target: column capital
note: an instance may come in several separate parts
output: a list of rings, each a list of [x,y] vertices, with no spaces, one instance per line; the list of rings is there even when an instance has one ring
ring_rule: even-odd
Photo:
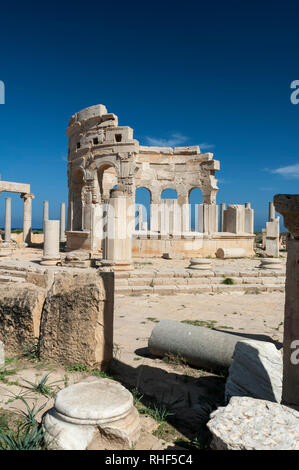
[[[27,199],[34,199],[35,197],[35,195],[31,193],[21,193],[20,197],[26,200]]]
[[[280,213],[284,218],[284,224],[287,229],[291,232],[295,239],[299,239],[299,195],[289,194],[278,194],[274,196],[274,204],[276,212]]]

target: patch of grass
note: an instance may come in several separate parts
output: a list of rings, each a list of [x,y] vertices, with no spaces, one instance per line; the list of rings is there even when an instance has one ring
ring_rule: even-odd
[[[187,362],[185,358],[180,354],[175,354],[177,355],[169,353],[165,355],[162,360],[170,364],[179,365],[187,365]]]
[[[66,370],[70,372],[88,372],[97,377],[104,378],[108,378],[114,380],[116,379],[108,372],[101,371],[98,369],[94,369],[83,364],[77,364],[70,364],[66,366]]]
[[[154,317],[147,317],[146,320],[157,323],[160,321],[158,320]]]
[[[225,278],[222,282],[222,284],[228,285],[232,285],[236,283],[235,282],[234,279],[230,278]]]
[[[200,320],[184,320],[180,322],[195,326],[199,326],[213,329],[215,328],[217,321],[213,320],[208,321]]]
[[[0,414],[0,450],[41,450],[45,448],[44,439],[44,435],[42,427],[37,421],[37,415],[46,405],[46,403],[37,408],[36,403],[31,407],[23,397],[19,398],[25,403],[26,411],[19,412],[20,419],[16,420],[13,420],[13,413]]]
[[[41,345],[42,347],[43,340],[39,338],[34,338],[34,340],[29,342],[25,343],[22,351],[22,355],[27,358],[34,360],[40,361]]]
[[[30,387],[26,387],[28,388],[36,393],[40,394],[47,397],[54,397],[56,394],[58,390],[57,389],[57,383],[61,383],[62,381],[63,380],[56,381],[49,383],[48,384],[48,379],[50,374],[46,374],[38,383],[34,383],[30,381],[23,379],[23,381],[27,383]]]
[[[153,278],[152,280],[149,285],[149,286],[153,288],[155,286]]]
[[[167,418],[174,415],[175,413],[170,411],[168,408],[162,405],[158,405],[154,404],[153,406],[145,406],[141,408],[138,410],[140,414],[144,414],[150,416],[155,420],[160,423],[161,423],[165,422],[166,418]]]
[[[0,381],[5,382],[3,383],[9,384],[9,382],[7,378],[7,376],[15,375],[17,373],[17,369],[8,369],[4,367],[5,368],[0,369]]]
[[[141,357],[134,357],[133,359],[134,361],[138,361],[142,359]]]
[[[175,437],[178,434],[176,429],[170,424],[167,422],[161,422],[159,426],[153,433],[154,436],[165,441],[172,441]]]
[[[224,325],[219,325],[218,328],[220,329],[224,329],[233,330],[234,328],[233,327],[229,327]]]

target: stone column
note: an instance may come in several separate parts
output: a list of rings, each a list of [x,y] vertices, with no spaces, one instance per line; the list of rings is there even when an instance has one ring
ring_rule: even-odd
[[[226,209],[226,205],[225,203],[221,203],[220,206],[220,232],[223,232],[224,230],[224,212]]]
[[[65,232],[65,203],[61,203],[60,208],[60,242],[63,243],[66,241]]]
[[[48,201],[44,201],[43,204],[43,230],[45,230],[45,220],[46,222],[49,218],[49,205]]]
[[[138,215],[138,231],[142,230],[143,214],[142,210],[143,206],[140,204],[137,205]]]
[[[106,268],[121,271],[132,270],[132,222],[134,225],[134,214],[130,214],[130,209],[131,199],[118,189],[113,189],[111,192],[111,196],[107,205],[107,230],[105,236],[103,247],[103,259],[101,263],[102,268]]]
[[[4,237],[5,242],[10,242],[11,240],[11,198],[6,198],[5,201],[5,239]]]
[[[276,211],[283,215],[285,227],[289,230],[293,238],[289,238],[287,242],[287,265],[286,276],[285,299],[284,334],[283,345],[283,380],[282,403],[297,409],[299,409],[299,291],[298,287],[299,283],[299,195],[292,195],[280,194],[274,196],[274,202]]]
[[[35,195],[26,193],[27,194],[22,194],[21,196],[24,200],[23,224],[23,243],[26,245],[30,245],[31,241],[32,218],[32,200],[34,196]]]
[[[43,265],[56,265],[60,261],[59,246],[60,220],[44,220],[44,242],[43,257],[41,263]]]
[[[273,202],[269,202],[268,217],[268,221],[271,222],[275,220],[275,209],[274,204]]]

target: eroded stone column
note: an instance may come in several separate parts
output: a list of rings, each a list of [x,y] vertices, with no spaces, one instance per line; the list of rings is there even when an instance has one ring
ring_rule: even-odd
[[[65,203],[61,203],[60,208],[60,242],[63,243],[66,241],[65,232]]]
[[[6,198],[5,201],[5,239],[4,237],[5,242],[10,242],[11,240],[11,198]]]
[[[59,247],[59,243],[60,221],[58,220],[44,220],[44,243],[43,256],[41,264],[46,265],[56,265],[60,260]]]
[[[290,232],[293,237],[287,240],[287,264],[286,277],[285,300],[284,333],[283,346],[283,380],[282,403],[295,408],[299,410],[299,288],[298,290],[299,282],[299,195],[292,195],[280,194],[274,196],[275,210],[284,216],[284,225]]]
[[[23,224],[23,243],[29,245],[30,245],[31,241],[32,218],[32,200],[34,196],[35,195],[26,193],[27,194],[22,194],[21,196],[24,200]]]

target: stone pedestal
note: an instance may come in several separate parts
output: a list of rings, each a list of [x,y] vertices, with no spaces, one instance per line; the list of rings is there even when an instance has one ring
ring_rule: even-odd
[[[281,260],[278,258],[261,258],[261,263],[258,267],[261,269],[280,270],[281,270],[283,266]]]
[[[187,269],[204,270],[211,270],[212,264],[210,259],[198,258],[191,258],[190,260],[190,264]]]
[[[287,240],[287,249],[288,253],[287,258],[286,278],[285,301],[284,333],[283,346],[283,380],[282,403],[295,408],[299,410],[299,291],[298,287],[299,283],[299,195],[290,195],[280,194],[274,196],[274,204],[277,212],[283,215],[285,227],[290,231],[293,238]]]
[[[45,416],[43,420],[43,426],[45,433],[45,439],[48,449],[63,450],[120,450],[133,448],[140,436],[140,422],[137,409],[133,406],[133,395],[120,384],[114,380],[90,377],[84,381],[70,386],[58,392],[55,401],[55,405]]]
[[[44,220],[44,244],[43,255],[41,263],[43,265],[56,265],[61,259],[59,252],[59,232],[60,220]]]

